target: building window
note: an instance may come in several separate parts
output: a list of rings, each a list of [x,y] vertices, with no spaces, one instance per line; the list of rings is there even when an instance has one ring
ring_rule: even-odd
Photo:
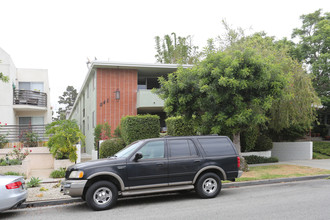
[[[86,86],[87,94],[87,98],[89,98],[89,83],[87,81],[87,88]]]
[[[43,125],[44,123],[44,117],[19,117],[19,125]]]
[[[95,111],[93,111],[92,114],[92,125],[94,129],[95,127],[95,117],[96,119],[95,115]]]
[[[89,116],[87,116],[87,129],[89,132]]]
[[[44,83],[42,82],[19,82],[19,89],[22,90],[28,90],[33,91],[44,92]]]

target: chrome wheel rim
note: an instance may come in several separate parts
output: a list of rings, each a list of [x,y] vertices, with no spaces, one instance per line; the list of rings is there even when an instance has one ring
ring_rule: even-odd
[[[93,198],[94,202],[99,205],[103,205],[111,201],[112,197],[112,193],[110,189],[106,187],[104,187],[97,189],[94,193]]]
[[[212,178],[208,178],[204,180],[202,187],[204,192],[208,194],[210,194],[214,193],[217,189],[218,185],[216,180]]]

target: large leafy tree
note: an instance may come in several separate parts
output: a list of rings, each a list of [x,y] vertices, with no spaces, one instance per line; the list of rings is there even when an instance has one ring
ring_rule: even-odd
[[[301,67],[288,55],[287,50],[282,47],[275,44],[273,38],[267,37],[263,34],[256,34],[249,37],[243,37],[228,46],[222,50],[218,50],[213,53],[209,51],[205,60],[199,63],[190,69],[185,69],[181,68],[175,73],[169,75],[168,79],[160,78],[161,87],[158,92],[161,97],[165,100],[165,110],[169,116],[182,115],[187,120],[192,120],[195,124],[195,128],[200,132],[205,134],[209,133],[228,134],[228,132],[232,133],[234,143],[240,152],[240,133],[251,127],[268,124],[272,117],[282,117],[283,114],[276,114],[271,111],[274,103],[277,103],[276,109],[278,110],[285,104],[280,100],[285,100],[286,102],[293,101],[293,97],[297,98],[298,93],[293,93],[294,89],[290,89],[294,84],[296,78],[301,78],[294,76],[296,69],[300,68],[299,72],[302,78],[307,79],[302,73]],[[298,107],[304,106],[310,113],[313,100],[307,97],[307,101]],[[279,124],[273,123],[275,127],[285,127],[286,120],[282,120],[283,122]],[[284,113],[290,114],[289,110]]]
[[[162,39],[158,36],[155,37],[156,48],[157,54],[155,55],[157,62],[162,63],[173,63],[188,64],[192,64],[197,62],[201,54],[198,50],[198,47],[193,45],[191,36],[183,37],[178,36],[178,38],[174,32],[170,35],[165,35]]]
[[[76,89],[72,86],[67,86],[66,91],[64,91],[62,96],[59,96],[59,100],[58,103],[64,105],[64,108],[60,107],[56,113],[57,113],[57,117],[53,119],[56,121],[58,120],[62,120],[66,119],[66,112],[70,110],[73,106],[78,94]]]
[[[309,73],[313,74],[313,83],[314,87],[321,99],[323,106],[330,108],[330,67],[329,63],[330,59],[330,13],[322,13],[321,9],[314,12],[300,17],[302,21],[302,27],[294,29],[292,37],[300,39],[297,45],[298,57],[301,61],[305,63]]]

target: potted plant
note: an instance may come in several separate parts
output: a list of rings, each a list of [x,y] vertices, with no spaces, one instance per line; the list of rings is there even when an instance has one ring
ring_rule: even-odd
[[[75,145],[81,141],[84,145],[85,137],[80,130],[75,120],[60,120],[50,123],[46,128],[46,134],[50,135],[50,137],[47,145],[51,154],[52,154],[54,158],[58,160],[62,160],[66,159],[72,162],[75,162],[77,158],[76,147]]]

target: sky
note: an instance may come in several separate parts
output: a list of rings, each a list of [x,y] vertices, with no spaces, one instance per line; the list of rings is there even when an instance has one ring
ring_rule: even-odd
[[[72,85],[79,92],[88,70],[86,63],[88,58],[92,60],[128,62],[156,63],[155,36],[162,36],[174,32],[179,36],[191,35],[193,39],[193,44],[202,48],[206,45],[206,40],[226,33],[221,23],[224,18],[232,27],[238,27],[255,32],[264,31],[269,35],[280,39],[284,37],[291,38],[292,29],[301,27],[300,16],[321,9],[325,12],[330,12],[330,0],[279,0],[275,1],[265,0],[237,0],[233,1],[213,0],[168,0],[164,1],[152,0],[23,0],[0,0],[0,47],[10,55],[17,68],[48,69],[51,103],[55,111],[59,106],[58,101],[68,85]]]

